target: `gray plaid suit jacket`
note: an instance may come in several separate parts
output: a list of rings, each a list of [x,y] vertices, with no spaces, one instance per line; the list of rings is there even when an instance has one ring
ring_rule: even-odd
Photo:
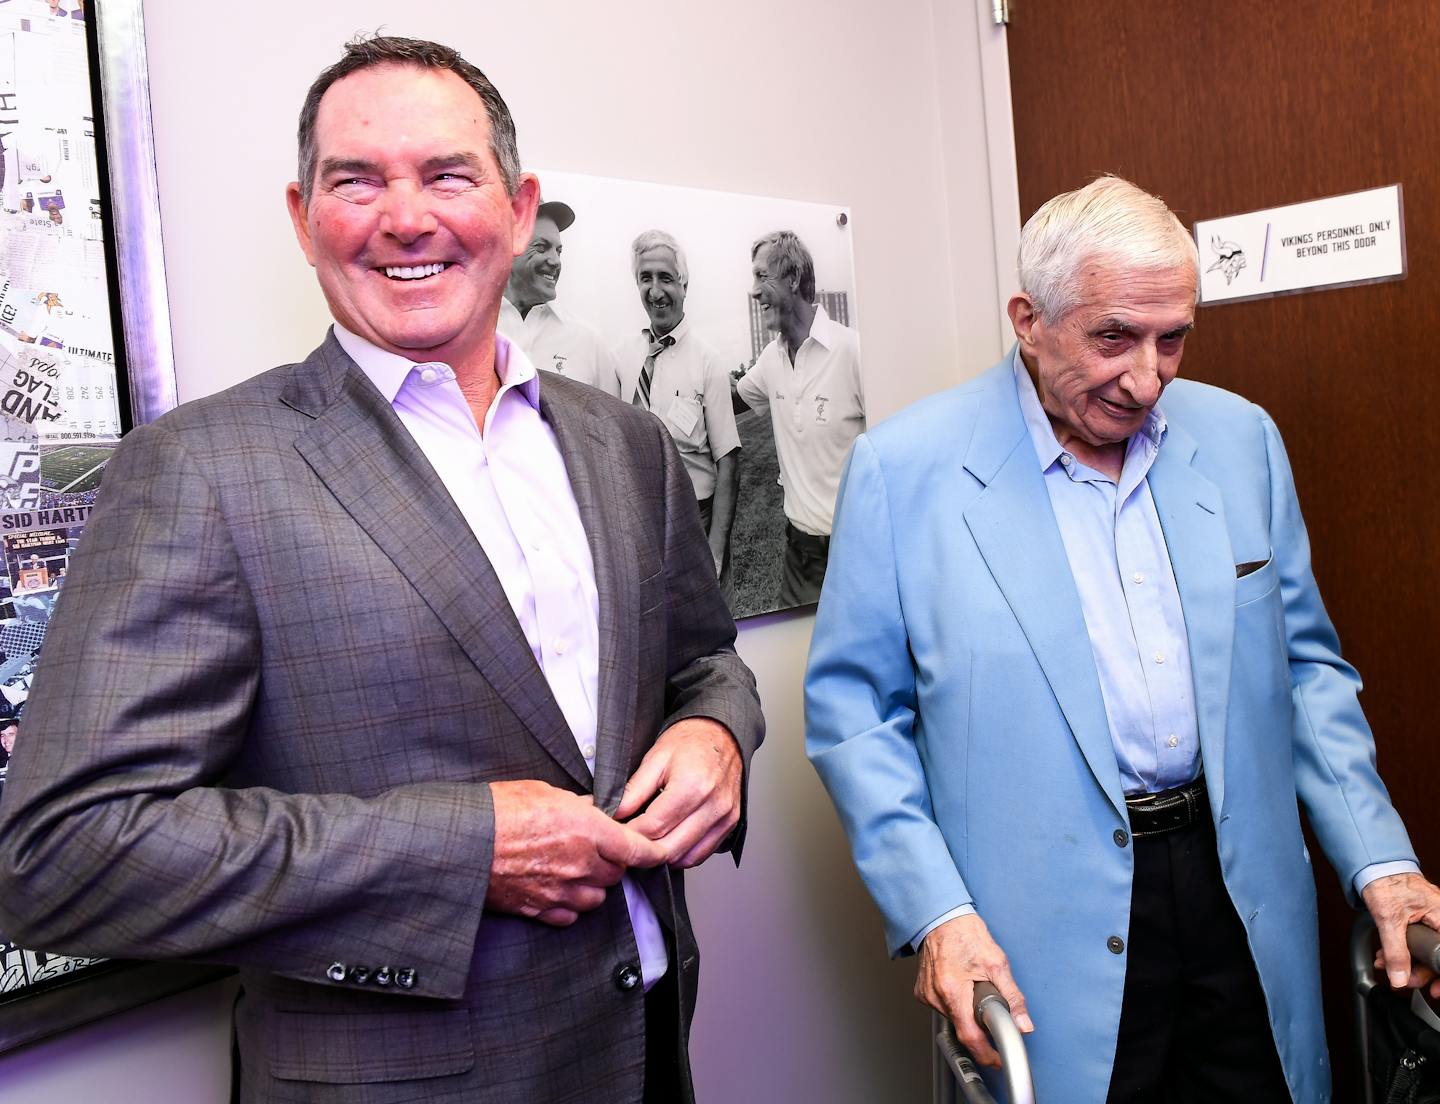
[[[546,374],[541,409],[558,438],[592,548],[600,606],[599,740],[593,781],[481,547],[407,430],[331,335],[310,357],[181,408],[128,436],[115,455],[51,626],[0,808],[0,929],[26,946],[116,957],[194,959],[238,966],[245,991],[236,1010],[244,1102],[639,1101],[644,1052],[643,996],[617,987],[616,969],[639,960],[621,891],[566,930],[483,910],[494,830],[487,781],[534,777],[593,797],[608,812],[659,731],[687,715],[715,717],[735,734],[746,764],[764,732],[752,676],[733,651],[734,625],[718,593],[690,482],[661,422],[582,385]],[[687,1032],[699,963],[679,873],[659,870],[641,879],[668,930]],[[729,844],[738,857],[744,820]]]

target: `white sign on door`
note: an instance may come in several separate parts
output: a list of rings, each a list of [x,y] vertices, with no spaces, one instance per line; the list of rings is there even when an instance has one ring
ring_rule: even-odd
[[[1196,222],[1193,231],[1200,255],[1202,305],[1326,287],[1402,279],[1406,270],[1401,189],[1399,184],[1244,214]]]

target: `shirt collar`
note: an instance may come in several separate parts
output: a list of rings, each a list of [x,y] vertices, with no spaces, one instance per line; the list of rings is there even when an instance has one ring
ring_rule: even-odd
[[[827,349],[833,348],[835,341],[835,332],[839,324],[830,319],[823,306],[817,302],[815,306],[815,314],[808,336]]]
[[[517,306],[506,297],[502,296],[500,307],[500,324],[502,328],[517,330],[522,326],[535,320],[543,319],[547,314],[562,323],[568,321],[567,314],[554,300],[534,304],[526,315],[522,316]]]
[[[665,335],[673,339],[673,344],[678,345],[689,331],[689,320],[688,315],[683,315],[679,323]],[[647,326],[642,328],[641,334],[653,343],[654,339],[653,331]]]
[[[1012,368],[1023,418],[1042,471],[1048,470],[1065,452],[1055,435],[1053,427],[1041,404],[1033,381],[1025,366],[1017,343],[1012,354]],[[1148,414],[1140,430],[1127,445],[1126,461],[1138,445],[1148,446],[1151,461],[1168,433],[1168,422],[1158,403]]]
[[[333,326],[336,338],[342,348],[373,383],[387,402],[393,405],[407,383],[421,388],[454,379],[454,371],[444,362],[415,362],[398,354],[382,349],[337,323]],[[508,390],[514,389],[534,408],[539,409],[539,374],[522,349],[498,331],[495,340],[495,369],[502,383],[495,402]],[[424,378],[427,369],[437,370],[434,378]],[[492,414],[496,404],[492,402]]]

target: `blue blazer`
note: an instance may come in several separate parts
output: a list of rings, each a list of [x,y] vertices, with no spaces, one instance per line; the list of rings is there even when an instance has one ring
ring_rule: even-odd
[[[910,407],[857,440],[846,469],[806,679],[807,751],[839,810],[860,872],[883,914],[891,954],[909,953],[921,928],[958,905],[972,902],[1009,958],[1037,1029],[1027,1040],[1039,1099],[1103,1104],[1113,1062],[1127,962],[1106,941],[1128,935],[1134,849],[1117,844],[1116,829],[1129,829],[1121,783],[1078,592],[1021,412],[1008,356],[980,377]],[[1367,864],[1415,857],[1375,768],[1373,739],[1357,701],[1359,675],[1344,660],[1313,578],[1307,537],[1280,435],[1261,408],[1220,389],[1179,379],[1161,400],[1170,429],[1148,478],[1181,596],[1190,649],[1202,756],[1225,882],[1250,938],[1281,1060],[1296,1101],[1327,1101],[1330,1087],[1319,987],[1315,893],[1296,797],[1346,888]],[[1238,579],[1235,565],[1254,561],[1266,565]]]

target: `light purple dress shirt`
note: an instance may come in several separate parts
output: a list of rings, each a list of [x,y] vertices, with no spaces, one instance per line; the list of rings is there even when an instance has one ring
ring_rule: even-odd
[[[416,363],[379,348],[335,324],[336,339],[387,400],[435,470],[485,552],[589,769],[595,771],[599,660],[598,595],[588,541],[555,435],[539,412],[540,377],[522,350],[497,333],[495,363],[501,386],[486,415],[482,435],[452,370],[442,362]],[[664,974],[669,961],[658,917],[640,887],[626,874],[622,882],[647,990]]]

